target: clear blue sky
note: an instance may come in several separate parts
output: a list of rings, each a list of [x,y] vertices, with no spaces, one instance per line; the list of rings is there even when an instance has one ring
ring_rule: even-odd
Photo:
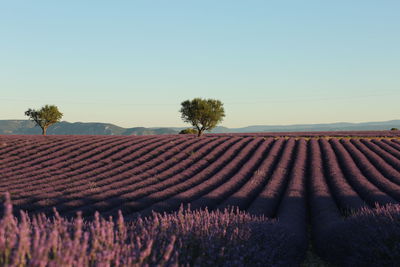
[[[183,126],[178,110],[182,101],[196,97],[220,99],[224,103],[227,115],[222,125],[229,127],[237,127],[259,124],[282,124],[377,121],[400,119],[400,0],[346,0],[324,1],[319,0],[267,1],[204,0],[198,1],[144,1],[53,1],[17,1],[0,1],[0,119],[25,119],[24,112],[27,108],[39,108],[45,104],[56,104],[65,115],[63,120],[109,122],[125,127],[146,126]]]

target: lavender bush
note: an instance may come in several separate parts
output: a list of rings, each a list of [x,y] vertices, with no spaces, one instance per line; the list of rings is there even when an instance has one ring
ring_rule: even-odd
[[[396,204],[390,204],[385,206],[378,206],[374,209],[364,208],[357,212],[352,216],[340,222],[333,224],[325,229],[324,233],[319,236],[319,246],[324,257],[340,266],[400,266],[400,205]]]
[[[84,221],[79,214],[74,220],[63,219],[57,212],[51,218],[41,214],[30,217],[22,210],[18,219],[13,216],[10,198],[7,192],[4,207],[4,214],[0,222],[0,266],[294,266],[299,265],[298,259],[289,255],[294,251],[290,247],[290,236],[274,222],[261,216],[256,217],[234,209],[211,212],[205,210],[199,211],[183,210],[170,214],[163,214],[155,213],[151,216],[146,218],[139,218],[131,222],[126,222],[120,212],[117,219],[102,219],[97,212],[94,221]]]

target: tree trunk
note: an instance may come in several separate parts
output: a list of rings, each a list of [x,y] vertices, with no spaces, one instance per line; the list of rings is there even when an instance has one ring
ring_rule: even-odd
[[[201,137],[203,133],[204,130],[198,130],[198,134],[197,137]]]
[[[42,135],[45,136],[46,136],[47,128],[48,127],[43,127],[42,130]]]

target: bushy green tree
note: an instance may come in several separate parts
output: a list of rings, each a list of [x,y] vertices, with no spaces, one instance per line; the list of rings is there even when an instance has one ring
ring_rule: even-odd
[[[60,121],[63,115],[58,109],[57,106],[53,105],[46,105],[39,109],[40,110],[28,109],[25,113],[25,115],[29,117],[30,120],[34,121],[37,125],[37,126],[41,127],[43,136],[44,135],[46,135],[47,128],[51,125],[56,123]]]
[[[207,99],[195,98],[192,100],[187,100],[181,103],[181,109],[180,109],[182,121],[189,123],[197,129],[197,133],[199,137],[202,135],[205,130],[210,130],[214,128],[217,124],[221,122],[225,116],[225,112],[221,101],[212,99]]]
[[[391,128],[391,131],[398,131],[400,129],[396,128]]]

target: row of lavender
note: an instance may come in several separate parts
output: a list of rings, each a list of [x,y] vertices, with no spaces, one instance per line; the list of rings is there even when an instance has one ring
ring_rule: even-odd
[[[257,191],[261,192],[266,183],[265,175],[274,173],[274,167],[281,158],[282,152],[287,159],[278,165],[286,169],[293,155],[293,149],[296,144],[295,139],[287,142],[283,139],[276,142],[272,139],[265,140],[261,138],[224,138],[216,140],[212,139],[203,141],[213,143],[208,147],[202,143],[200,143],[205,153],[199,150],[188,158],[185,152],[183,156],[187,158],[187,165],[178,164],[175,171],[181,172],[182,166],[194,167],[190,171],[175,177],[166,183],[154,183],[160,181],[149,176],[140,181],[144,191],[136,192],[130,192],[130,194],[143,195],[149,190],[157,195],[157,200],[166,199],[168,200],[150,209],[173,210],[178,207],[181,202],[191,202],[199,207],[209,206],[213,208],[215,201],[210,201],[212,196],[217,196],[220,201],[238,190],[242,185],[247,184],[244,190],[240,190],[239,196],[246,198],[247,206],[252,202]],[[285,266],[298,264],[304,255],[307,245],[305,211],[305,203],[304,194],[299,195],[302,201],[291,203],[291,198],[296,196],[298,188],[302,188],[303,175],[299,175],[297,183],[292,185],[285,197],[285,208],[281,209],[282,220],[281,224],[264,223],[252,230],[254,238],[243,243],[242,250],[235,253],[227,251],[227,255],[239,255],[239,259],[235,261],[235,265],[278,265]],[[277,172],[274,176],[276,187],[280,184],[279,182],[286,176],[286,172]],[[172,186],[190,189],[168,199],[168,196],[174,196],[174,190],[168,190]],[[215,249],[226,249],[223,243],[210,239],[205,239],[210,243],[203,247],[219,244]],[[223,257],[218,256],[222,261],[220,265],[232,265],[231,256]],[[277,201],[273,201],[269,207],[270,213],[277,212]],[[21,193],[27,190],[22,183],[17,183],[13,189],[20,189]],[[139,203],[150,204],[154,201],[147,195]],[[299,214],[291,214],[292,204],[300,210]],[[38,194],[44,189],[43,183],[38,185]],[[122,209],[125,213],[130,212],[126,203]],[[237,196],[233,196],[230,200],[223,205],[228,206],[230,201],[235,201]],[[246,183],[250,179],[257,180],[258,184]],[[88,216],[88,205],[81,207]],[[304,157],[298,161],[300,167],[305,162]],[[41,211],[32,209],[30,202],[26,207],[31,211]],[[151,210],[149,209],[141,210],[141,214],[145,214]],[[18,196],[19,191],[13,191],[13,198]],[[262,197],[256,199],[255,203],[262,203]],[[200,197],[196,203],[191,201],[196,196]],[[168,177],[167,173],[159,172],[162,177]],[[288,229],[295,230],[295,234],[289,234]],[[264,194],[271,194],[275,192],[266,190]],[[241,225],[240,231],[245,231],[246,227]],[[27,175],[27,182],[34,181]],[[163,185],[167,190],[158,191]],[[216,188],[217,183],[225,185]],[[180,259],[179,263],[184,264],[185,260]],[[64,211],[62,207],[58,204],[57,208]],[[180,177],[183,183],[177,183]],[[157,188],[148,187],[157,184]],[[224,228],[222,227],[218,231],[224,232]],[[254,246],[257,242],[262,245]],[[226,186],[229,180],[230,187]],[[300,149],[304,154],[306,150]],[[183,243],[183,248],[188,245]],[[305,146],[304,140],[301,146]],[[191,177],[187,183],[187,177]],[[264,213],[260,209],[258,213]],[[216,264],[212,260],[210,264]],[[37,172],[43,171],[38,168]],[[201,259],[207,258],[202,255]],[[242,164],[243,168],[238,169]],[[99,195],[99,200],[103,196]],[[128,202],[124,198],[124,203]],[[252,256],[248,256],[249,252]]]
[[[134,140],[121,138],[109,144],[99,145],[97,151],[90,147],[90,143],[81,147],[79,152],[86,148],[88,154],[76,153],[84,156],[77,159],[58,144],[51,149],[36,151],[31,157],[43,153],[45,157],[57,159],[53,153],[60,153],[67,156],[54,164],[61,164],[51,171],[42,168],[48,160],[39,158],[39,162],[20,169],[21,183],[10,175],[5,179],[0,180],[4,187],[10,189],[14,198],[21,202],[16,206],[35,212],[40,211],[48,211],[53,204],[36,201],[40,205],[35,206],[27,192],[36,192],[38,199],[48,197],[49,201],[55,198],[57,207],[65,214],[73,215],[78,209],[84,209],[84,216],[91,216],[96,209],[107,215],[114,215],[119,208],[132,220],[139,214],[150,214],[151,210],[176,210],[181,203],[191,203],[194,208],[206,207],[220,209],[233,205],[257,214],[262,214],[279,219],[279,226],[292,232],[291,236],[292,252],[304,252],[307,245],[306,230],[306,198],[310,199],[309,203],[315,239],[320,253],[324,255],[323,243],[317,241],[337,228],[321,232],[316,229],[327,229],[334,217],[329,215],[322,217],[327,211],[333,211],[341,218],[353,210],[373,206],[376,201],[381,204],[398,203],[399,160],[400,146],[397,140],[322,140],[268,139],[257,137],[211,137],[198,140],[193,138],[168,136],[162,138],[146,137],[136,142],[142,146],[132,149]],[[98,167],[97,162],[109,159],[104,166],[109,166],[110,172],[105,177],[99,174],[89,175],[81,182],[78,176],[87,174],[87,170],[80,170],[92,165]],[[67,170],[73,174],[69,176],[52,176],[40,178],[44,173],[59,171],[62,175]],[[7,166],[13,167],[26,161],[22,158],[9,161]],[[98,191],[86,186],[88,180],[100,183]],[[76,194],[74,198],[57,198],[57,192],[62,192],[63,196]],[[28,175],[36,171],[37,177],[33,179]],[[329,258],[345,260],[345,256]],[[93,157],[97,157],[95,161],[84,161]],[[81,163],[70,169],[71,163]],[[147,157],[141,162],[141,153]],[[31,191],[29,185],[36,182]],[[37,181],[45,179],[46,184]],[[17,168],[8,173],[16,173]],[[23,168],[30,168],[28,173]],[[71,178],[73,186],[69,187]],[[198,144],[197,149],[191,149]]]
[[[240,138],[232,139],[220,138],[204,146],[192,156],[177,164],[171,158],[165,162],[167,169],[160,168],[158,173],[154,175],[155,167],[151,168],[151,173],[144,172],[142,163],[136,171],[141,175],[120,180],[120,176],[113,176],[109,173],[110,178],[100,176],[92,177],[78,176],[76,185],[71,183],[71,179],[64,181],[65,176],[58,177],[54,175],[48,178],[44,177],[30,178],[35,174],[33,169],[28,171],[26,177],[16,179],[11,175],[4,179],[4,187],[13,193],[13,198],[18,207],[26,209],[32,212],[48,210],[54,203],[61,212],[68,212],[68,208],[83,210],[89,215],[98,210],[105,212],[111,207],[113,212],[121,209],[126,213],[143,209],[160,200],[168,199],[158,204],[160,210],[166,210],[166,205],[172,209],[177,208],[181,202],[190,202],[197,207],[212,206],[216,198],[222,201],[229,197],[223,205],[232,205],[239,200],[238,205],[244,208],[252,202],[257,203],[262,203],[264,198],[278,194],[283,191],[281,179],[288,179],[282,170],[287,168],[292,157],[295,140],[286,141],[282,139],[276,142],[271,139],[265,140],[261,138]],[[47,200],[47,205],[36,209],[34,201],[28,194],[38,194],[37,199]],[[267,211],[258,211],[273,217],[276,211],[278,201],[272,201]],[[76,193],[75,200],[55,199],[57,192],[62,192],[63,196]],[[262,194],[262,189],[267,183],[266,177],[274,173],[274,186],[269,186]],[[101,190],[93,190],[87,187],[88,182],[95,178]],[[285,160],[281,160],[277,155],[283,151]],[[64,186],[70,186],[73,185],[71,190],[65,190]],[[155,165],[159,163],[151,161],[146,162],[151,165]],[[39,167],[38,172],[50,172]],[[278,172],[273,169],[279,161]],[[10,185],[14,179],[19,182]],[[188,155],[183,151],[183,158]],[[108,205],[103,205],[105,198]],[[75,214],[76,210],[72,210],[71,215]],[[157,205],[150,208],[157,209]],[[33,191],[29,186],[35,187]],[[171,163],[176,165],[171,168]],[[239,167],[243,164],[243,166],[239,171]],[[82,199],[83,195],[87,199]],[[53,184],[51,179],[55,180]],[[218,147],[214,146],[218,143]]]
[[[400,183],[398,179],[400,173],[397,168],[397,183],[393,183],[388,179],[379,174],[376,178],[377,165],[367,164],[368,160],[372,158],[372,154],[367,157],[357,153],[354,149],[356,145],[362,146],[356,141],[351,142],[347,141],[340,142],[334,139],[330,146],[326,140],[310,140],[310,159],[313,164],[310,174],[310,185],[309,204],[312,228],[312,235],[315,247],[319,255],[328,260],[341,266],[398,266],[400,259],[400,209],[398,193]],[[392,183],[393,188],[385,187],[385,183]],[[340,161],[332,160],[336,153]],[[384,165],[380,167],[391,169]],[[361,169],[367,165],[368,169]],[[351,155],[349,151],[356,153]]]
[[[55,204],[60,211],[74,213],[83,207],[91,215],[97,210],[114,213],[119,209],[129,212],[138,211],[162,199],[172,198],[169,202],[173,203],[190,202],[196,206],[212,206],[216,198],[221,201],[226,199],[226,203],[246,209],[257,195],[261,199],[279,199],[270,196],[280,195],[283,189],[281,180],[273,177],[288,169],[294,146],[294,140],[286,142],[282,139],[274,142],[270,139],[264,140],[256,138],[249,142],[250,138],[210,138],[199,141],[190,138],[171,141],[168,137],[155,139],[126,142],[123,147],[115,141],[104,148],[101,142],[96,142],[98,148],[92,149],[91,145],[80,150],[71,152],[58,148],[46,155],[38,156],[42,152],[33,150],[31,159],[28,155],[20,161],[14,160],[9,163],[15,166],[9,168],[3,161],[0,185],[12,193],[16,205],[30,211],[45,211]],[[383,189],[398,197],[394,183],[398,182],[398,152],[395,141],[382,140],[378,141],[352,140],[375,164],[380,170],[372,169],[368,172],[371,179],[380,184],[380,189],[371,189],[370,182],[364,179],[354,179],[356,168],[349,168],[344,160],[343,170],[347,168],[353,187],[358,187],[358,193],[351,194],[361,194],[366,190],[378,190]],[[361,161],[363,154],[354,158],[359,161],[363,168],[368,170],[369,162],[364,160],[365,164]],[[262,213],[272,217],[274,213],[273,204],[269,210],[264,209]],[[267,162],[268,172],[260,168],[263,157]],[[337,194],[348,194],[348,190],[336,189]],[[331,145],[321,140],[325,147],[324,151],[329,151]],[[326,161],[335,165],[335,158],[331,156]],[[285,155],[274,162],[278,152]],[[378,202],[375,196],[369,196],[372,202]],[[246,162],[240,170],[234,169],[242,163]],[[347,141],[342,144],[352,150]],[[160,209],[165,210],[163,206],[166,202],[162,202]],[[268,192],[261,193],[263,186]],[[332,139],[333,146],[338,141]],[[362,153],[353,149],[352,153]],[[268,177],[271,182],[266,185]],[[258,146],[256,154],[254,146]],[[33,199],[32,195],[36,196],[37,200]],[[131,203],[125,205],[126,200]]]

